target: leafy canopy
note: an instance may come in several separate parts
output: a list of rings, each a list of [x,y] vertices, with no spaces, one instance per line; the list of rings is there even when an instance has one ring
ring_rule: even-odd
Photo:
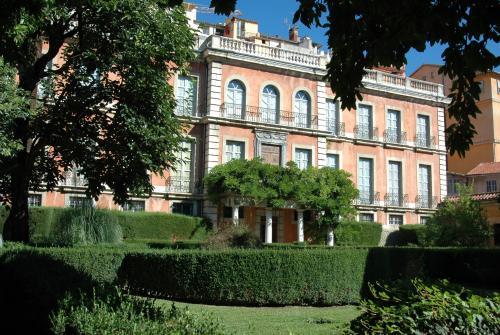
[[[129,193],[146,194],[151,192],[150,173],[159,173],[173,166],[182,136],[181,126],[173,114],[175,103],[173,88],[167,82],[177,70],[183,70],[193,56],[194,35],[189,27],[182,7],[169,8],[183,1],[151,0],[89,0],[67,1],[39,0],[5,0],[0,3],[0,55],[4,61],[0,63],[0,113],[2,120],[0,127],[0,200],[11,204],[18,190],[36,189],[43,185],[49,190],[54,188],[63,176],[62,172],[76,166],[88,182],[88,194],[95,197],[101,193],[106,185],[112,188],[116,202],[124,203]],[[41,53],[42,43],[48,43],[48,52]],[[12,75],[18,73],[18,81]]]
[[[452,154],[457,153],[463,157],[472,143],[472,139],[476,132],[470,120],[480,112],[476,104],[480,91],[478,82],[474,81],[477,72],[488,72],[500,65],[500,57],[492,53],[487,46],[488,42],[500,43],[498,14],[500,10],[500,3],[496,0],[440,0],[408,0],[402,1],[380,0],[297,0],[300,5],[294,16],[294,22],[299,21],[309,27],[313,25],[325,27],[332,56],[327,68],[327,78],[337,99],[341,100],[342,108],[356,108],[356,99],[361,99],[362,79],[366,68],[377,66],[401,66],[407,63],[406,55],[412,48],[422,52],[429,45],[442,44],[447,46],[442,55],[444,63],[438,72],[453,78],[451,97],[452,101],[448,110],[449,116],[457,121],[446,129],[448,139],[447,144]],[[211,4],[217,13],[229,14],[235,7],[237,0],[212,0]]]
[[[458,185],[459,196],[454,199],[447,199],[443,202],[427,224],[426,235],[426,243],[433,246],[454,246],[475,247],[488,245],[492,233],[491,226],[488,222],[485,214],[479,202],[472,199],[472,188],[466,186]]]
[[[226,198],[233,197],[237,198],[244,203],[254,206],[268,206],[274,208],[294,207],[314,210],[318,215],[318,223],[334,225],[338,224],[339,217],[350,217],[356,212],[352,204],[358,193],[352,181],[348,172],[327,167],[301,170],[293,162],[289,162],[286,167],[280,167],[262,162],[258,157],[252,160],[233,160],[225,164],[219,165],[213,168],[204,180],[209,198],[217,204]]]

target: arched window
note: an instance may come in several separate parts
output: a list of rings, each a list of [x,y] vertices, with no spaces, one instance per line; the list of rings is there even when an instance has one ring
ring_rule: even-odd
[[[294,104],[295,124],[296,127],[304,127],[309,128],[311,125],[311,100],[309,95],[304,91],[300,91],[296,93],[294,100]]]
[[[279,117],[278,113],[279,107],[279,95],[278,91],[273,85],[268,85],[264,87],[262,94],[261,109],[262,107],[262,121],[264,122],[279,123]]]
[[[245,115],[245,87],[241,81],[237,80],[232,80],[229,84],[226,92],[225,109],[226,117],[244,119]]]

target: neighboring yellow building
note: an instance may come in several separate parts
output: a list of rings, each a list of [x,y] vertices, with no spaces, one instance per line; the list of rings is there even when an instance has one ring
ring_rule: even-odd
[[[447,170],[449,174],[465,174],[483,162],[500,162],[500,73],[493,71],[487,73],[479,74],[476,79],[480,82],[482,89],[479,100],[477,104],[481,112],[472,122],[476,129],[477,133],[474,138],[473,143],[469,150],[466,154],[465,158],[461,158],[457,155],[452,156],[448,154],[448,163]],[[424,64],[417,69],[410,77],[422,80],[435,82],[443,85],[445,95],[450,94],[452,82],[450,78],[438,73],[440,65],[434,64]],[[446,120],[446,126],[454,121],[447,117]]]

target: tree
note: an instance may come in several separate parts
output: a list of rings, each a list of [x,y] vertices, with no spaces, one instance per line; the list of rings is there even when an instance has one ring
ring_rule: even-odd
[[[214,203],[220,205],[225,198],[231,197],[238,198],[240,202],[253,206],[261,207],[284,208],[292,206],[311,210],[315,212],[317,224],[329,227],[331,231],[339,224],[341,217],[350,218],[356,211],[353,205],[353,200],[358,196],[358,191],[351,180],[348,172],[328,167],[318,168],[312,167],[301,171],[294,162],[289,162],[285,168],[265,163],[259,157],[252,160],[233,160],[225,164],[219,165],[213,168],[204,180],[209,198]]]
[[[457,121],[446,129],[448,147],[451,154],[457,153],[462,157],[469,148],[476,132],[470,120],[480,112],[476,104],[480,92],[479,83],[474,80],[477,73],[490,71],[500,65],[500,58],[488,50],[487,43],[491,41],[496,43],[500,42],[499,21],[500,3],[496,0],[439,0],[408,0],[395,2],[390,0],[296,0],[301,3],[294,17],[294,22],[300,21],[307,26],[315,25],[327,28],[328,46],[331,51],[331,60],[327,67],[327,79],[336,95],[335,99],[341,99],[342,108],[356,108],[356,99],[362,99],[362,79],[366,68],[377,66],[401,66],[407,63],[406,54],[413,48],[419,51],[424,51],[427,45],[443,44],[447,46],[442,55],[444,63],[439,72],[453,79],[451,97],[452,101],[448,109],[449,116]],[[212,0],[211,4],[217,13],[229,14],[235,7],[236,0]]]
[[[166,82],[177,71],[182,71],[193,56],[194,35],[189,26],[182,7],[174,7],[183,1],[177,0],[70,0],[63,1],[41,0],[5,0],[0,3],[0,54],[5,63],[15,69],[16,79],[6,65],[1,66],[1,86],[9,89],[0,96],[1,113],[0,136],[8,136],[8,145],[0,144],[0,200],[12,207],[4,228],[5,239],[27,241],[29,237],[27,198],[29,189],[52,190],[64,176],[64,172],[76,167],[88,182],[87,196],[97,197],[108,186],[113,190],[114,200],[122,204],[130,194],[147,194],[152,192],[149,173],[160,173],[174,165],[182,136],[181,126],[173,114],[175,103],[173,88]],[[48,50],[44,54],[41,48],[44,42],[48,43]]]
[[[453,199],[448,199],[443,202],[427,224],[426,235],[426,243],[435,246],[456,246],[473,247],[486,246],[492,235],[492,226],[488,223],[484,212],[481,207],[479,202],[472,199],[472,188],[466,186],[458,185],[458,197]]]

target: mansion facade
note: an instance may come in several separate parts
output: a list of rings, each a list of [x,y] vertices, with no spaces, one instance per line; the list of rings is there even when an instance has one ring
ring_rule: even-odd
[[[123,207],[113,204],[111,191],[105,191],[97,202],[96,207],[137,211],[162,211],[209,217],[214,224],[238,221],[249,225],[267,242],[290,242],[304,239],[304,225],[310,218],[309,212],[292,208],[274,209],[243,206],[230,200],[223,206],[216,206],[206,199],[202,179],[213,167],[234,159],[250,159],[258,157],[271,164],[282,165],[294,160],[300,168],[330,166],[348,171],[360,192],[355,204],[358,210],[358,220],[378,222],[385,225],[424,223],[447,193],[444,109],[449,100],[444,96],[442,85],[406,77],[404,72],[389,68],[369,69],[363,80],[362,99],[355,110],[341,110],[324,78],[329,56],[308,38],[300,38],[296,29],[290,30],[289,40],[266,36],[258,32],[258,23],[238,18],[228,19],[225,26],[196,22],[196,8],[188,8],[188,16],[192,25],[199,31],[196,47],[197,59],[192,63],[190,76],[179,75],[170,82],[175,87],[178,104],[175,113],[186,126],[185,149],[176,170],[163,177],[151,175],[154,193],[149,198],[133,198]],[[30,198],[31,205],[79,207],[89,200],[85,197],[85,181],[71,172],[64,183],[54,192],[33,193]]]

